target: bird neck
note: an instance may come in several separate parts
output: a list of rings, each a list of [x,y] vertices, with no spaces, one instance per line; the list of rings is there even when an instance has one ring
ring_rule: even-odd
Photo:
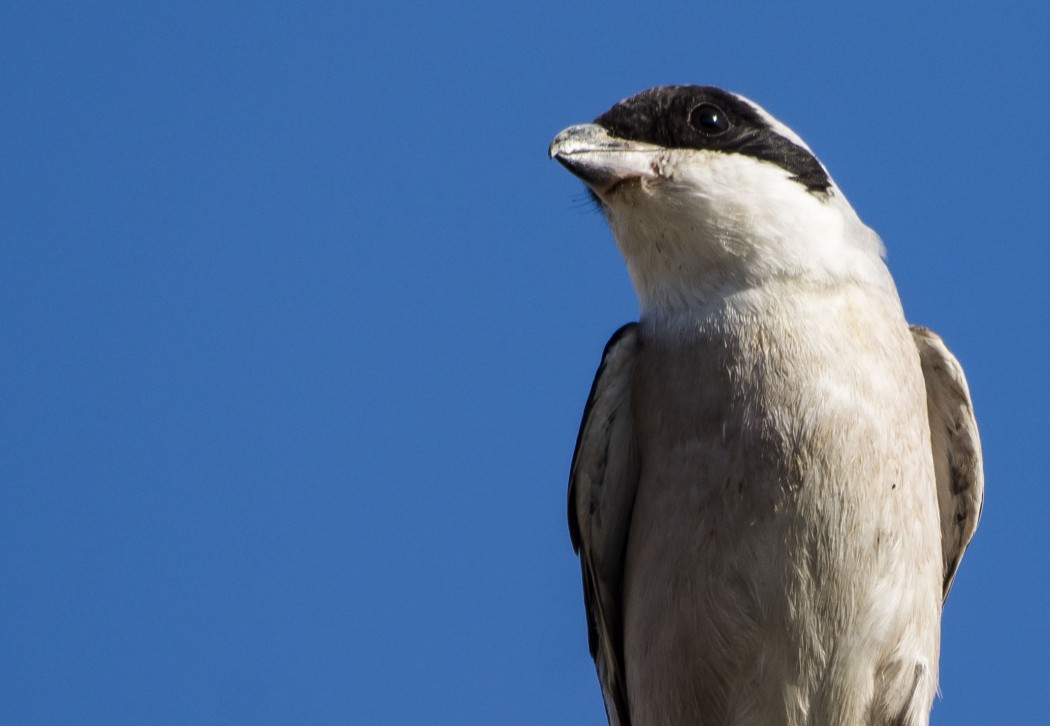
[[[674,195],[654,196],[625,209],[607,208],[609,224],[625,260],[639,301],[642,318],[659,322],[667,328],[693,327],[696,320],[715,314],[734,301],[749,308],[786,295],[820,293],[844,286],[871,288],[873,294],[897,299],[895,287],[882,259],[883,246],[877,235],[863,224],[836,189],[829,198],[752,199],[712,195],[675,201]]]

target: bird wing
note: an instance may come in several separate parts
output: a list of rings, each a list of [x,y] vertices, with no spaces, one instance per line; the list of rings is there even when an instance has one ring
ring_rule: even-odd
[[[631,387],[639,343],[637,324],[631,323],[617,330],[606,346],[588,398],[571,465],[568,495],[568,512],[570,535],[581,562],[590,651],[596,665],[610,726],[629,726],[623,652],[622,595],[625,549],[639,473],[631,405]]]
[[[937,334],[924,327],[912,326],[911,331],[918,349],[925,383],[941,523],[944,583],[943,594],[946,598],[964,552],[977,527],[983,505],[984,481],[980,440],[968,388],[962,368]]]

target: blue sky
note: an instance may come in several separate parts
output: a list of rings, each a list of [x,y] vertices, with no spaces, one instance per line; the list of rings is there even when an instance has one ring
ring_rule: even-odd
[[[862,217],[883,236],[909,319],[939,331],[966,367],[983,435],[988,491],[984,519],[946,605],[938,724],[1041,723],[1050,667],[1047,393],[1047,216],[1050,160],[1050,5],[941,2],[898,7],[807,3],[205,3],[177,3],[8,3],[0,15],[0,200],[0,721],[24,724],[604,724],[599,692],[587,651],[578,569],[564,524],[566,476],[579,417],[603,343],[637,309],[622,260],[579,184],[545,156],[552,135],[651,85],[710,83],[747,94],[797,131],[820,156]]]

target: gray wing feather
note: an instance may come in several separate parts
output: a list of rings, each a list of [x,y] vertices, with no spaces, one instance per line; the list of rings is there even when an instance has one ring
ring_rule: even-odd
[[[943,594],[946,599],[964,552],[976,530],[983,506],[984,480],[980,440],[968,388],[962,368],[938,335],[926,328],[912,325],[911,331],[919,352],[926,389],[941,525],[944,583]]]
[[[631,323],[618,330],[607,344],[591,390],[582,421],[571,466],[568,496],[569,529],[574,548],[580,556],[591,654],[595,661],[610,726],[629,726],[624,668],[622,614],[622,592],[625,548],[638,479],[638,462],[631,408],[631,387],[639,343],[636,323]]]

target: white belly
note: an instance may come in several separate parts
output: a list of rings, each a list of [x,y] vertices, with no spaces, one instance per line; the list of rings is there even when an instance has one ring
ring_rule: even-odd
[[[625,660],[632,721],[636,726],[680,724],[839,724],[924,723],[936,686],[941,595],[940,534],[923,383],[917,355],[899,310],[873,308],[871,300],[816,299],[777,303],[776,315],[718,319],[691,342],[665,345],[645,338],[633,393],[642,471],[628,542],[625,587]]]

